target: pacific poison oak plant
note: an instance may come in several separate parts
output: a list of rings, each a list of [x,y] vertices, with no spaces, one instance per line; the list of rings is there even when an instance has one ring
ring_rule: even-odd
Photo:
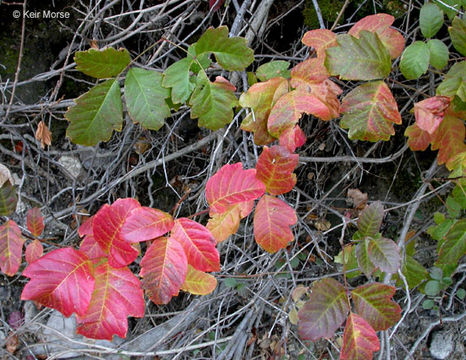
[[[251,110],[240,127],[254,134],[254,143],[264,146],[255,169],[244,169],[241,163],[227,164],[208,180],[205,191],[210,217],[206,226],[188,218],[173,219],[170,214],[140,205],[135,199],[120,199],[109,205],[105,205],[79,228],[79,235],[83,238],[79,249],[65,248],[54,250],[43,256],[41,243],[36,239],[26,247],[26,259],[29,264],[22,274],[31,279],[24,289],[21,297],[58,310],[66,316],[76,313],[79,333],[92,338],[111,339],[113,335],[126,336],[128,316],[140,317],[144,316],[144,292],[155,304],[165,304],[181,290],[200,295],[213,292],[217,280],[207,272],[219,271],[220,265],[216,243],[223,241],[238,230],[241,219],[254,212],[254,235],[259,246],[271,253],[284,249],[294,238],[291,228],[297,221],[295,210],[278,196],[291,191],[296,183],[295,169],[299,159],[296,149],[305,143],[306,137],[298,123],[304,113],[326,121],[341,117],[340,126],[347,129],[350,140],[388,141],[402,121],[396,101],[388,85],[393,61],[401,56],[401,71],[409,79],[421,76],[416,51],[404,49],[405,41],[401,33],[390,27],[394,20],[389,14],[378,14],[362,18],[345,34],[336,34],[329,30],[310,30],[301,41],[316,54],[291,68],[287,61],[273,61],[259,67],[251,76],[252,86],[237,99],[234,85],[220,75],[212,82],[207,74],[213,55],[218,66],[227,71],[243,71],[255,58],[243,38],[228,38],[228,28],[209,29],[186,50],[186,56],[161,72],[133,67],[129,53],[123,49],[91,49],[74,55],[78,70],[97,79],[106,79],[78,98],[65,115],[70,123],[66,134],[74,143],[89,146],[108,140],[114,130],[121,130],[123,119],[123,104],[120,92],[120,79],[125,75],[124,96],[128,113],[133,122],[147,129],[158,130],[172,110],[186,103],[200,126],[216,131],[231,122],[237,106]],[[375,202],[361,212],[358,222],[358,230],[342,253],[345,280],[344,284],[330,278],[314,282],[309,300],[299,311],[299,334],[304,339],[331,338],[346,319],[341,359],[369,358],[380,348],[376,332],[393,326],[400,318],[401,309],[392,299],[396,287],[373,282],[348,290],[346,280],[346,271],[357,268],[371,279],[375,272],[395,274],[400,269],[409,281],[414,259],[402,259],[396,243],[379,233],[384,207]],[[414,104],[415,122],[405,130],[411,150],[439,149],[438,162],[448,167],[464,195],[466,167],[466,149],[464,144],[465,60],[457,60],[437,89],[437,95]],[[10,220],[0,227],[0,269],[11,277],[19,270],[24,240],[17,224]],[[464,228],[464,221],[456,220],[435,233],[440,240],[439,251],[447,252],[456,263],[466,250],[463,237],[455,227]],[[464,55],[464,20],[455,18],[450,31],[455,48]],[[37,208],[28,213],[28,230],[34,238],[40,236],[44,224]],[[12,185],[7,182],[0,195],[3,214],[13,211],[6,200],[12,198]],[[341,89],[330,77],[360,82],[340,100]],[[140,256],[140,242],[147,242],[147,248],[140,262],[139,278],[127,267]],[[433,66],[438,65],[434,45],[427,54]],[[439,226],[446,219],[437,215]]]

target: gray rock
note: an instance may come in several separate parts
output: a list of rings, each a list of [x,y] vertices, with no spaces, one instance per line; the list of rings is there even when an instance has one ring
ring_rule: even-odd
[[[432,339],[429,350],[433,358],[440,360],[447,359],[454,350],[455,346],[454,337],[452,331],[442,330],[441,331],[437,331],[432,335]]]

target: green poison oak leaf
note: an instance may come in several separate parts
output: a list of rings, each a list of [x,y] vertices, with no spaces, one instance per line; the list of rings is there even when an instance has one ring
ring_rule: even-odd
[[[447,66],[449,57],[449,52],[448,48],[445,43],[440,40],[436,39],[431,39],[427,41],[427,45],[429,49],[430,55],[430,64],[437,69],[440,70]]]
[[[246,131],[250,131],[254,133],[254,142],[258,145],[265,145],[274,140],[274,136],[270,135],[267,129],[267,121],[271,110],[277,99],[278,99],[289,91],[287,80],[281,77],[276,77],[264,82],[257,83],[251,86],[246,93],[244,93],[240,96],[239,103],[242,108],[251,108],[251,112],[243,121],[240,128]]]
[[[121,238],[131,243],[140,242],[154,239],[165,234],[173,228],[174,221],[171,215],[160,210],[147,207],[135,207],[127,217],[121,229]]]
[[[290,63],[286,61],[280,60],[275,60],[277,61],[272,61],[262,65],[257,68],[256,74],[257,78],[261,81],[266,81],[276,77],[290,78],[290,72],[288,69]]]
[[[26,246],[25,253],[26,262],[31,263],[40,258],[43,254],[43,247],[41,242],[37,239],[35,239],[30,243]]]
[[[297,222],[297,217],[294,209],[283,201],[275,197],[268,195],[264,195],[259,201],[256,207],[254,218],[254,235],[257,243],[265,250],[270,253],[274,253],[286,247],[294,238],[293,233],[289,227],[293,225]]]
[[[359,38],[347,34],[337,35],[338,46],[329,48],[326,51],[325,65],[331,75],[339,75],[341,79],[350,80],[371,80],[382,79],[388,76],[391,70],[391,62],[389,52],[379,38],[377,34],[364,30],[359,32]]]
[[[446,110],[450,103],[450,98],[442,96],[435,96],[414,104],[414,112],[416,121],[416,125],[421,129],[428,132],[429,134],[433,134],[438,127],[442,121]]]
[[[448,29],[450,34],[451,40],[456,50],[464,56],[466,56],[466,20],[463,16],[463,20],[457,16],[453,19],[452,24]]]
[[[189,264],[199,271],[206,271],[211,272],[220,270],[220,259],[219,254],[216,248],[216,242],[210,231],[205,227],[195,221],[185,218],[180,218],[175,220],[173,228],[171,231],[171,237],[180,243],[184,250]]]
[[[89,306],[85,314],[77,316],[77,333],[93,339],[103,339],[112,340],[113,334],[122,338],[126,337],[128,327],[127,316],[143,317],[145,306],[143,292],[141,288],[139,279],[126,267],[114,268],[109,265],[107,261],[104,262],[95,267],[93,274],[95,278],[95,286]]]
[[[381,13],[378,14],[367,16],[355,23],[348,32],[348,34],[358,38],[361,31],[364,30],[377,34],[380,40],[388,50],[392,59],[399,57],[401,55],[404,48],[405,40],[401,33],[394,29],[390,28],[395,19],[392,15]]]
[[[195,51],[198,56],[204,53],[214,53],[217,63],[226,70],[231,71],[242,71],[254,61],[253,50],[248,47],[247,44],[246,39],[239,37],[228,37],[228,29],[225,25],[218,28],[209,28],[194,45]]]
[[[210,82],[204,72],[199,73],[196,87],[193,92],[189,102],[191,109],[191,119],[199,118],[198,122],[199,126],[205,127],[212,130],[217,130],[230,123],[233,117],[233,109],[237,104],[237,99],[234,94],[235,88],[229,81],[219,75],[214,82]]]
[[[400,62],[400,69],[405,78],[409,80],[417,79],[418,78],[427,71],[429,65],[430,59],[430,53],[429,48],[425,42],[420,41],[416,41],[409,45],[403,52]]]
[[[273,146],[269,149],[266,145],[258,159],[256,167],[257,172],[256,177],[266,185],[266,191],[272,195],[278,195],[286,193],[292,190],[296,183],[296,176],[293,172],[298,164],[299,155],[291,153],[287,148],[280,146]]]
[[[224,212],[211,214],[211,217],[208,222],[206,226],[211,233],[215,239],[217,243],[225,240],[231,235],[235,234],[239,228],[240,220],[248,216],[251,212],[254,206],[254,201],[244,201],[246,202],[237,203],[229,206]]]
[[[15,188],[9,180],[0,185],[0,216],[8,216],[12,214],[16,210],[17,202],[17,197]]]
[[[298,326],[299,335],[302,339],[307,340],[315,341],[322,338],[329,338],[334,336],[335,332],[345,320],[350,309],[344,287],[337,281],[331,278],[328,278],[314,282],[309,299],[299,311],[298,314],[299,319]]]
[[[309,47],[313,47],[317,53],[317,57],[324,60],[326,55],[325,50],[331,47],[338,46],[337,39],[337,35],[331,31],[326,29],[317,29],[315,30],[311,30],[305,33],[302,39],[303,44]]]
[[[401,316],[401,307],[391,299],[397,290],[394,287],[379,283],[372,283],[370,284],[362,285],[351,291],[351,294],[354,305],[354,311],[368,321],[372,328],[376,331],[386,330],[397,323]]]
[[[43,217],[39,208],[32,208],[28,210],[27,215],[27,227],[30,233],[35,237],[39,237],[42,233],[44,229]]]
[[[123,107],[120,92],[120,88],[117,80],[112,79],[97,85],[87,92],[79,97],[75,101],[76,105],[70,107],[65,114],[65,118],[70,122],[66,134],[74,143],[86,146],[93,146],[102,141],[108,141],[112,134],[113,130],[120,131],[122,126],[123,118]]]
[[[87,75],[97,78],[106,78],[113,77],[122,72],[131,61],[129,52],[125,49],[121,49],[117,50],[113,48],[108,48],[101,50],[92,48],[86,51],[79,51],[75,53],[74,59],[76,63],[76,69]]]
[[[459,219],[448,231],[443,237],[443,238],[439,245],[438,250],[439,257],[436,263],[437,267],[454,264],[456,265],[461,258],[466,254],[466,219]]]
[[[302,129],[297,124],[295,127],[286,129],[280,136],[279,141],[280,146],[286,147],[290,152],[295,152],[296,148],[301,146],[306,143],[306,136]]]
[[[190,68],[194,60],[189,56],[182,59],[169,66],[164,72],[163,77],[162,85],[167,88],[171,88],[171,98],[174,104],[180,104],[186,102],[190,96],[195,86],[195,82],[194,77],[190,75]]]
[[[156,304],[167,304],[173,296],[177,296],[182,285],[184,284],[187,272],[187,258],[182,245],[175,239],[171,237],[160,237],[155,240],[147,250],[141,261],[141,268],[140,275],[142,278],[142,286],[145,291],[147,296]]]
[[[188,268],[185,281],[181,286],[181,290],[188,292],[194,295],[205,295],[209,294],[214,291],[217,286],[217,281],[215,277],[202,271],[197,270],[192,266],[188,264]]]
[[[93,235],[95,240],[108,256],[108,260],[110,265],[115,268],[122,267],[131,263],[137,258],[139,251],[132,246],[131,243],[123,238],[121,233],[121,229],[127,218],[131,213],[131,211],[140,207],[140,205],[135,199],[129,198],[116,200],[112,205],[105,204],[94,216],[93,224]]]
[[[466,61],[462,61],[453,65],[445,76],[441,84],[437,87],[436,92],[437,95],[446,96],[451,97],[457,95],[462,101],[466,101]]]
[[[371,260],[369,254],[369,245],[372,239],[369,237],[364,237],[356,246],[355,252],[358,264],[363,273],[369,278],[372,274],[375,271],[376,267]]]
[[[9,276],[14,276],[18,271],[21,264],[22,249],[25,239],[21,236],[21,231],[16,223],[12,220],[8,220],[7,222],[0,226],[0,268],[2,272]]]
[[[148,70],[137,68],[131,68],[126,75],[124,91],[128,112],[134,123],[139,123],[144,129],[156,130],[160,129],[164,123],[164,119],[170,115],[170,109],[164,99],[170,97],[170,91],[166,88],[162,87],[162,75],[155,71]]]
[[[265,186],[256,176],[256,169],[243,170],[242,163],[226,164],[214,175],[207,182],[205,191],[206,199],[210,207],[210,215],[227,211],[231,205],[257,199],[265,193]]]
[[[396,101],[386,83],[382,81],[375,81],[360,85],[348,93],[342,100],[341,110],[344,115],[340,123],[340,127],[349,129],[349,138],[369,141],[388,140],[394,133],[393,123],[397,124],[401,124],[401,118]]]
[[[63,248],[54,250],[28,265],[28,267],[24,270],[23,275],[31,279],[24,288],[21,295],[21,300],[33,300],[43,305],[57,310],[68,318],[73,312],[81,316],[85,315],[87,311],[94,289],[95,281],[92,264],[88,257],[81,251],[70,248]]]
[[[385,238],[380,236],[374,237],[367,237],[368,245],[363,249],[367,249],[369,260],[377,267],[382,271],[389,273],[396,273],[400,269],[401,263],[400,250],[397,244],[393,240]]]
[[[384,214],[384,209],[382,203],[379,201],[374,202],[365,208],[361,213],[358,220],[358,232],[362,237],[367,236],[371,236],[373,237],[377,235],[383,220]]]
[[[419,18],[419,23],[421,32],[425,38],[430,38],[436,35],[442,26],[444,22],[444,16],[443,12],[436,4],[432,3],[425,3],[421,8]]]
[[[343,343],[340,356],[340,360],[352,360],[373,359],[373,352],[380,350],[380,343],[374,330],[364,318],[354,313],[351,312],[346,322],[343,338]]]

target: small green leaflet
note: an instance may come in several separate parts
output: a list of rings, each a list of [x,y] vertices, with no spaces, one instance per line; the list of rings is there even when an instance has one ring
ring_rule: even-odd
[[[427,44],[421,41],[416,41],[408,46],[403,52],[400,63],[400,69],[406,79],[410,80],[419,78],[423,74],[427,71],[429,63],[430,57],[429,46],[428,48]]]
[[[134,123],[138,123],[144,128],[152,130],[158,130],[163,126],[165,117],[170,116],[170,110],[165,100],[171,95],[167,88],[162,87],[162,75],[155,71],[148,70],[137,68],[131,68],[126,75],[125,86],[124,90],[126,102],[129,114]]]
[[[122,72],[131,61],[129,52],[125,49],[121,49],[117,50],[113,48],[107,48],[102,50],[92,49],[92,48],[86,51],[80,51],[76,52],[74,59],[77,65],[76,69],[87,75],[97,78],[106,78],[115,76]]]
[[[239,71],[243,70],[254,61],[253,50],[248,47],[247,44],[246,39],[239,37],[228,37],[228,29],[225,25],[218,28],[209,28],[194,45],[195,47],[195,51],[198,56],[204,53],[213,53],[219,65],[226,70],[233,71],[237,70]]]
[[[171,88],[171,98],[174,104],[179,104],[184,103],[190,96],[195,87],[195,83],[194,79],[190,74],[190,69],[193,59],[189,57],[187,57],[178,61],[171,65],[165,70],[162,85],[167,88]]]
[[[122,125],[123,117],[122,113],[123,109],[118,81],[113,78],[95,86],[90,90],[75,100],[76,105],[69,108],[64,117],[70,122],[66,134],[74,143],[86,146],[92,146],[101,141],[108,141],[112,134],[113,130],[120,131]]]
[[[325,65],[331,75],[339,75],[341,79],[350,80],[371,80],[382,79],[388,76],[391,70],[391,61],[389,52],[380,40],[377,34],[364,30],[359,33],[359,38],[344,34],[337,37],[338,46],[329,48],[326,51],[327,56],[325,60]]]
[[[279,77],[290,78],[290,70],[288,70],[290,63],[286,61],[282,60],[276,60],[262,65],[257,68],[256,74],[260,81],[266,81],[270,79],[275,77]]]
[[[440,40],[436,39],[428,40],[427,45],[429,49],[430,55],[430,64],[434,67],[439,70],[443,69],[448,63],[449,55],[448,47]]]
[[[0,188],[0,216],[9,216],[15,211],[17,203],[17,198],[16,191],[13,185],[7,180]]]
[[[457,15],[452,22],[452,26],[448,28],[453,45],[458,52],[460,52],[464,56],[466,56],[466,18],[460,19]]]
[[[443,242],[441,242],[438,249],[439,257],[436,263],[437,266],[441,267],[449,265],[457,264],[460,258],[466,254],[466,219],[460,219],[452,226],[446,235]]]
[[[235,88],[232,84],[222,77],[217,77],[215,82],[211,83],[203,71],[198,76],[197,84],[190,99],[191,113],[191,118],[199,118],[198,125],[213,130],[217,130],[221,128],[226,124],[230,123],[233,117],[233,109],[237,104],[238,101],[234,94]]]
[[[441,84],[438,86],[436,91],[437,95],[446,96],[453,96],[457,95],[462,101],[466,101],[466,61],[462,61],[453,65],[445,76],[445,77]]]
[[[444,21],[444,17],[443,12],[436,4],[430,3],[426,3],[421,7],[419,21],[421,31],[425,38],[430,38],[434,36],[439,30],[442,26]]]

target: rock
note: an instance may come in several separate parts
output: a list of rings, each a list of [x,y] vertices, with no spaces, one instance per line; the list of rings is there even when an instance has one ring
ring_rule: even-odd
[[[81,162],[76,158],[71,156],[62,156],[58,161],[59,164],[63,166],[74,179],[77,179],[81,172],[82,168]]]
[[[453,333],[450,331],[444,330],[436,331],[432,336],[429,350],[432,357],[436,359],[441,360],[449,358],[450,354],[454,351],[455,345]]]

